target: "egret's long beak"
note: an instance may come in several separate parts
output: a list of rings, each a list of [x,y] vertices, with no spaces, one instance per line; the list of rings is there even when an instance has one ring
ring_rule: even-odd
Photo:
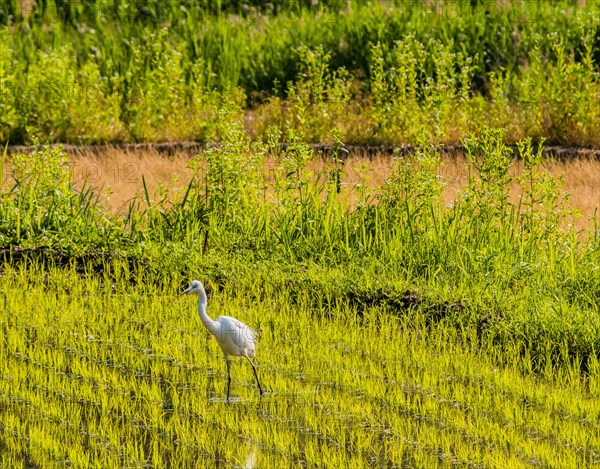
[[[187,289],[180,293],[182,294],[179,295],[182,295],[190,292],[191,291],[191,287],[188,287]]]

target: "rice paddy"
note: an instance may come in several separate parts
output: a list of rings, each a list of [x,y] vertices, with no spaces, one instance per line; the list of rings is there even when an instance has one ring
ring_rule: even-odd
[[[0,131],[0,387],[0,468],[302,468],[585,468],[600,467],[600,172],[598,159],[558,160],[544,158],[543,142],[593,149],[599,146],[598,3],[567,0],[556,2],[440,2],[298,1],[146,2],[144,8],[125,0],[86,2],[9,0],[0,11]],[[195,298],[179,295],[193,278],[208,286],[208,315],[236,317],[259,332],[256,365],[265,394],[259,395],[252,369],[244,359],[232,360],[231,402],[227,402],[227,369],[219,346],[198,318]],[[150,151],[69,154],[46,143],[182,142],[204,145],[202,151],[162,157]],[[394,153],[367,158],[348,154],[345,144],[392,146]],[[445,144],[465,149],[460,155],[439,153]],[[35,144],[25,152],[8,150],[17,143]]]
[[[251,143],[239,122],[228,122],[228,141],[186,162],[193,175],[185,188],[160,185],[152,193],[145,181],[125,213],[110,212],[88,185],[77,187],[66,154],[57,148],[10,156],[10,174],[1,172],[0,236],[9,249],[2,249],[0,365],[1,369],[0,465],[6,467],[177,467],[216,465],[228,467],[592,467],[600,462],[597,344],[600,336],[598,234],[588,229],[584,237],[568,221],[577,218],[559,180],[542,168],[541,152],[534,155],[530,140],[519,142],[522,170],[511,170],[512,153],[496,129],[467,141],[466,182],[451,205],[445,202],[442,157],[430,146],[394,158],[392,168],[380,184],[354,184],[345,184],[343,160],[319,161],[303,141],[267,152],[264,142]],[[261,333],[256,364],[267,395],[258,397],[251,368],[234,363],[231,404],[226,402],[226,369],[219,347],[200,322],[193,299],[177,295],[193,277],[210,286],[209,315],[233,315]],[[268,154],[275,170],[264,171]],[[520,187],[520,195],[510,196],[512,187]]]
[[[113,286],[60,269],[35,276],[31,272],[8,270],[0,280],[3,290],[0,399],[3,418],[0,425],[1,467],[187,467],[191,465],[227,467],[591,467],[600,464],[600,438],[597,361],[586,378],[573,368],[550,369],[538,376],[527,373],[528,360],[519,356],[519,343],[504,351],[502,359],[474,344],[469,330],[459,343],[453,330],[441,323],[429,328],[416,316],[404,320],[376,307],[361,315],[351,308],[341,308],[329,313],[313,310],[307,301],[292,302],[284,290],[263,301],[252,302],[226,289],[212,294],[209,300],[209,314],[235,316],[260,330],[257,364],[267,394],[259,399],[250,367],[236,360],[232,367],[232,404],[225,403],[226,369],[220,350],[198,319],[193,298],[177,296],[177,281],[163,290],[128,287],[118,282]]]

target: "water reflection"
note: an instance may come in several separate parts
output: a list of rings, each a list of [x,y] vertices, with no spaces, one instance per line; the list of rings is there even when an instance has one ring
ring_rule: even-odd
[[[213,396],[208,398],[208,402],[213,403],[228,403],[227,399],[223,397],[222,397]],[[247,400],[242,400],[242,398],[238,397],[231,396],[229,400],[230,405],[231,404],[236,403],[240,403]]]
[[[246,459],[246,462],[244,466],[243,465],[244,469],[252,469],[258,466],[256,466],[258,453],[258,446],[254,445],[252,445],[250,450]]]

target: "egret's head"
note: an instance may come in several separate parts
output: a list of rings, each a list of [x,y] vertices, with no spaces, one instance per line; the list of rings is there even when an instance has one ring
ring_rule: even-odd
[[[197,280],[193,280],[190,284],[188,288],[180,294],[193,293],[199,294],[204,291],[204,290],[203,286],[201,282]]]

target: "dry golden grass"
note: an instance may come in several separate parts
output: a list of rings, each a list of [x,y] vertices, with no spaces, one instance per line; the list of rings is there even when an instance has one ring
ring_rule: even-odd
[[[154,150],[126,151],[114,148],[97,155],[90,152],[77,155],[69,155],[75,180],[80,187],[85,180],[99,193],[101,202],[115,212],[123,212],[128,206],[129,202],[137,196],[143,196],[143,177],[151,196],[155,196],[160,183],[175,192],[180,191],[186,187],[194,173],[185,166],[193,156],[184,151],[167,156]],[[594,227],[589,219],[600,211],[600,161],[587,158],[560,161],[548,159],[543,165],[543,169],[555,177],[564,176],[563,190],[571,194],[570,205],[581,213],[581,218],[576,222],[578,228],[587,229]],[[361,165],[366,166],[367,183],[374,188],[382,184],[394,168],[392,157],[382,154],[374,157],[352,156],[346,160],[343,183],[346,188],[350,188],[361,181]],[[464,188],[467,182],[467,168],[463,156],[443,156],[443,167],[441,173],[447,185],[444,191],[444,203],[451,203],[460,189]],[[516,160],[511,171],[515,173],[521,170],[521,163]],[[516,184],[511,195],[513,201],[518,198],[519,192]],[[315,164],[316,171],[324,164],[320,161]]]
[[[561,161],[553,159],[545,160],[541,169],[556,178],[564,177],[562,192],[570,194],[569,205],[580,213],[581,217],[574,221],[578,229],[587,230],[594,227],[592,217],[600,214],[600,161],[588,158]],[[446,185],[443,194],[445,204],[450,204],[455,200],[459,191],[465,188],[468,182],[468,174],[466,161],[463,156],[443,156],[443,165],[441,174]],[[374,186],[382,184],[389,175],[393,168],[392,159],[385,154],[372,160],[361,158],[352,158],[348,160],[345,183],[353,184],[359,181],[357,169],[363,161],[369,167],[370,183]],[[518,184],[514,183],[511,189],[510,200],[514,203],[518,202],[521,192]],[[522,162],[515,160],[511,169],[511,174],[516,175],[522,170]]]
[[[189,153],[181,152],[168,156],[152,150],[136,151],[125,151],[117,149],[110,149],[100,155],[89,153],[69,156],[72,165],[73,177],[77,185],[81,186],[85,181],[97,191],[103,204],[115,212],[121,212],[127,208],[131,200],[137,197],[144,197],[143,181],[145,180],[148,191],[151,196],[155,195],[160,184],[175,190],[185,188],[189,182],[193,174],[186,166],[191,157]]]

